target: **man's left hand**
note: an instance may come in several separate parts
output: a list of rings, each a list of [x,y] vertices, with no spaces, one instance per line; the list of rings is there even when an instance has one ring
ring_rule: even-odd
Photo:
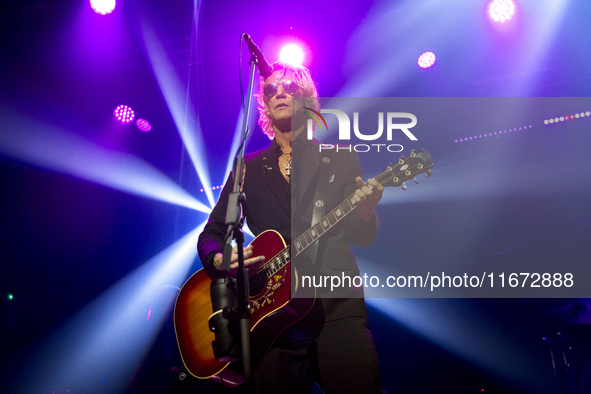
[[[355,193],[354,198],[357,204],[357,213],[363,221],[369,221],[375,213],[375,208],[382,197],[384,187],[373,178],[369,179],[367,185],[360,176],[355,179],[358,188]],[[370,184],[372,188],[368,187]]]

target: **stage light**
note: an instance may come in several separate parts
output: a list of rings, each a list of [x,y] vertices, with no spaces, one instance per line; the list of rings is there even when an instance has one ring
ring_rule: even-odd
[[[468,136],[454,140],[454,143],[459,143],[471,141],[476,140],[480,138],[483,138],[495,136],[499,136],[504,134],[516,132],[521,131],[525,131],[533,128],[533,124],[528,124],[530,125],[525,125],[517,127],[505,129],[487,133],[469,136]]]
[[[298,46],[294,44],[288,44],[283,47],[280,52],[279,58],[281,62],[295,66],[300,66],[303,64],[304,56],[303,50]]]
[[[8,293],[7,296],[7,300],[10,301],[14,300],[14,295],[12,293]]]
[[[114,10],[116,5],[116,1],[114,0],[90,0],[90,4],[92,8],[95,12],[100,14],[103,15],[109,14]]]
[[[52,125],[32,120],[26,116],[0,108],[0,116],[6,127],[0,135],[0,156],[8,156],[20,161],[89,181],[120,191],[193,209],[209,214],[211,209],[193,196],[152,165],[135,156],[128,153],[106,149],[74,133],[68,132]]]
[[[127,124],[133,121],[135,114],[132,108],[126,105],[119,105],[114,111],[114,116],[117,121],[123,124]]]
[[[515,12],[515,6],[512,0],[493,0],[489,5],[489,13],[491,18],[496,22],[503,23],[510,20],[513,16]]]
[[[546,125],[562,122],[570,120],[578,119],[583,118],[586,116],[591,116],[591,111],[585,111],[587,112],[582,112],[574,114],[566,114],[568,115],[552,118],[546,119],[542,122]]]
[[[138,118],[136,121],[136,126],[139,130],[143,132],[147,132],[151,131],[152,127],[150,123],[145,119],[141,118]]]
[[[424,52],[424,53],[420,55],[417,62],[419,66],[420,67],[424,69],[430,68],[431,67],[435,64],[436,60],[436,55],[432,52]]]

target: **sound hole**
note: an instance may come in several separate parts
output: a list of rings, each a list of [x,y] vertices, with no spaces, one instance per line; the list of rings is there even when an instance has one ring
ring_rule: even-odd
[[[267,276],[264,270],[262,270],[249,277],[250,296],[252,296],[256,295],[261,292],[264,288],[266,283],[267,277]]]

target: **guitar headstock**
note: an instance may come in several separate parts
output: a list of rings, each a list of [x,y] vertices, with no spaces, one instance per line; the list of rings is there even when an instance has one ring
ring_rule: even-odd
[[[383,172],[374,178],[385,187],[391,186],[396,187],[400,187],[405,190],[406,190],[405,182],[416,177],[418,174],[426,173],[427,177],[431,176],[431,171],[434,165],[431,161],[431,157],[427,151],[421,148],[420,150],[413,149],[409,155],[400,157],[397,163],[389,165],[384,172]]]

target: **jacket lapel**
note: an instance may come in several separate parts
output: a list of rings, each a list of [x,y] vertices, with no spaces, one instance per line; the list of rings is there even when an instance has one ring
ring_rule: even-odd
[[[302,154],[296,157],[301,157],[301,163],[294,163],[294,167],[299,169],[300,172],[297,185],[297,201],[302,201],[304,196],[310,187],[313,179],[320,166],[320,156],[317,152],[318,147],[314,139],[315,143],[302,146],[303,150]],[[292,186],[292,192],[294,191]]]
[[[277,161],[275,158],[275,145],[271,144],[267,149],[263,151],[261,155],[257,157],[257,168],[262,174],[267,186],[270,191],[279,202],[282,207],[289,217],[291,217],[291,212],[289,202],[284,196],[284,192],[281,188],[273,187],[274,181],[278,177],[282,176],[279,170]]]

